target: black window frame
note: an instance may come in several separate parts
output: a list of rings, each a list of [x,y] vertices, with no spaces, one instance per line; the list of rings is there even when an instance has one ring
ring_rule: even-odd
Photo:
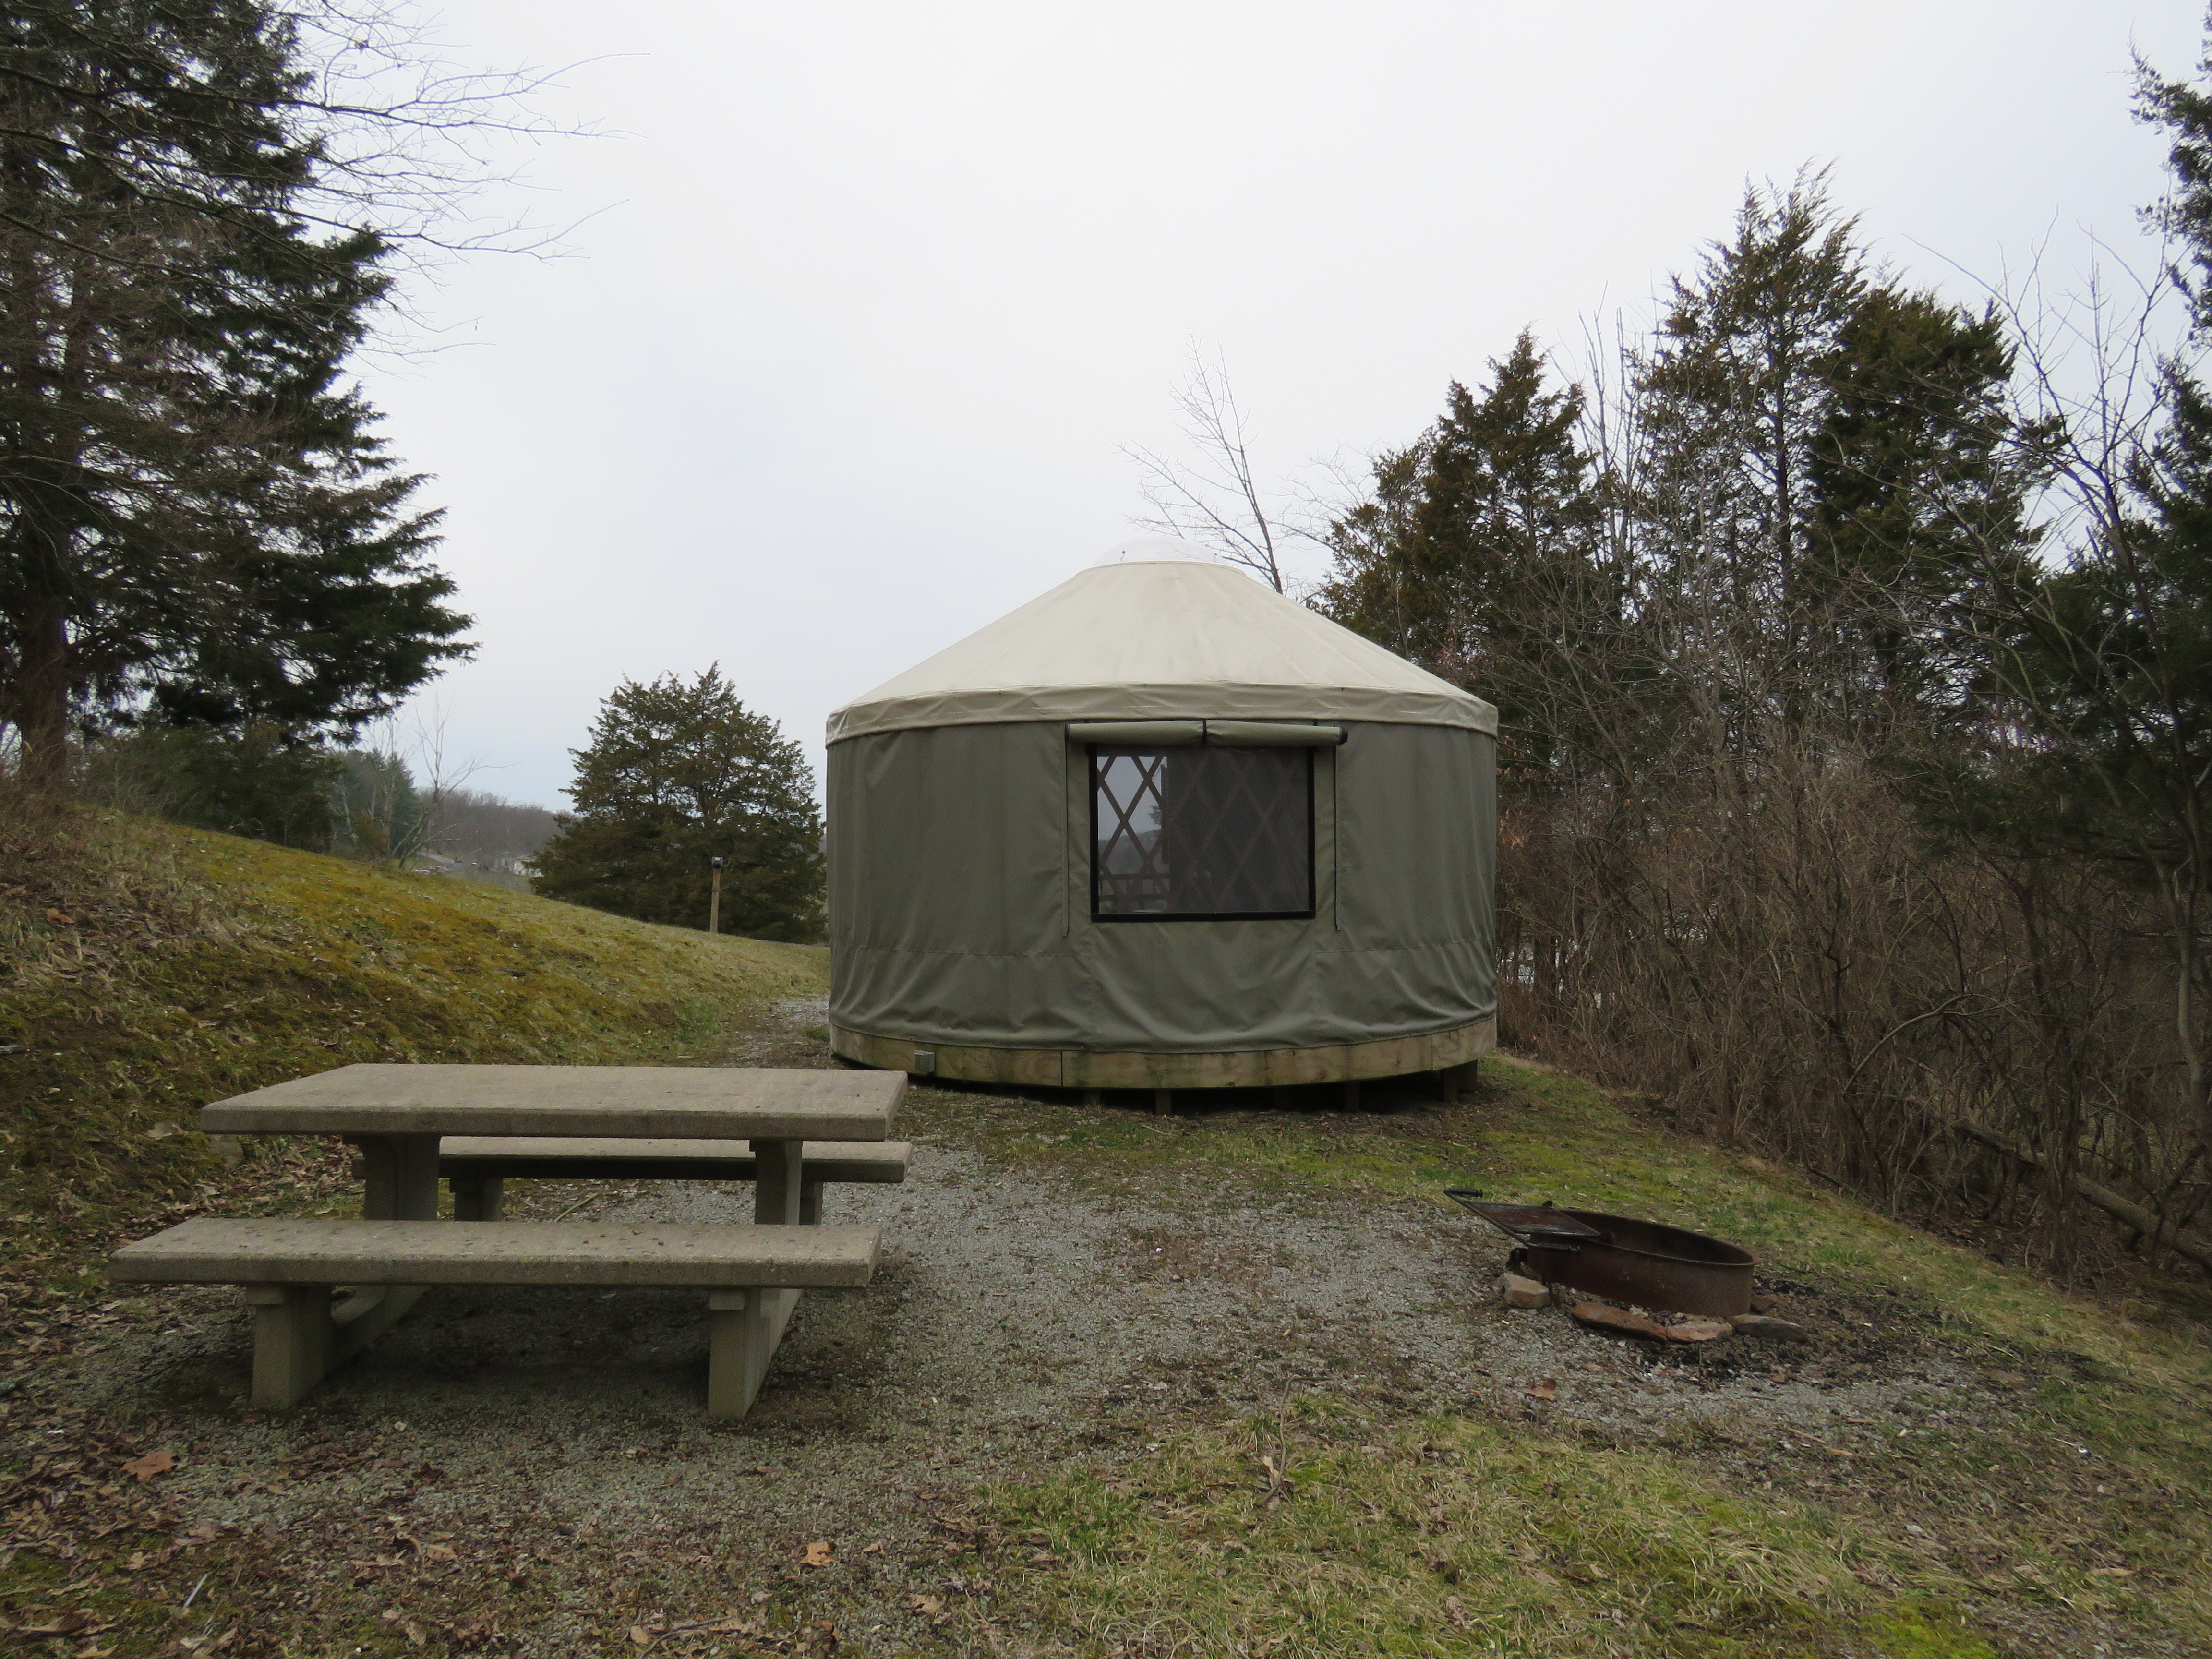
[[[1242,921],[1308,921],[1318,916],[1318,848],[1316,748],[1308,745],[1297,745],[1304,760],[1306,838],[1306,902],[1304,909],[1225,912],[1106,912],[1100,910],[1099,836],[1100,756],[1168,756],[1201,746],[1171,744],[1090,744],[1085,745],[1089,825],[1086,855],[1086,878],[1089,892],[1091,919],[1094,924],[1162,923]],[[1203,747],[1280,753],[1282,749],[1271,745],[1221,744]]]

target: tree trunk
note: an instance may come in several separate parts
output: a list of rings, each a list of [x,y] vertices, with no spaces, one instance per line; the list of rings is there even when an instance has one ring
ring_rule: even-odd
[[[2145,1207],[2076,1173],[2057,1171],[2049,1161],[2008,1138],[1969,1120],[1955,1120],[1953,1126],[1960,1133],[2008,1156],[2027,1168],[2052,1175],[2075,1194],[2148,1239],[2154,1245],[2169,1249],[2212,1272],[2212,1243],[2184,1231]]]
[[[18,613],[15,644],[16,673],[10,716],[22,738],[22,781],[35,789],[59,788],[65,783],[68,771],[68,720],[70,696],[69,641],[64,609],[58,603],[34,601]]]

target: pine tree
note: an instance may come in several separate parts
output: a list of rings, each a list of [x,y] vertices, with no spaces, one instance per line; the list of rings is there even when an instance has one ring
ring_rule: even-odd
[[[721,915],[725,930],[759,938],[804,941],[819,938],[823,926],[823,868],[820,817],[813,799],[813,779],[799,744],[783,738],[775,722],[747,710],[716,665],[688,683],[672,674],[646,684],[626,680],[604,702],[586,748],[574,751],[577,779],[569,791],[576,809],[537,858],[536,891],[646,921],[703,928],[708,921],[712,857],[726,860]]]
[[[1867,293],[1838,333],[1825,373],[1827,387],[1808,476],[1814,500],[1802,588],[1821,629],[1854,728],[1878,738],[1901,722],[1939,729],[1979,719],[1992,686],[1992,667],[1983,624],[1990,589],[2029,580],[2035,538],[2025,523],[2026,503],[2039,476],[2031,435],[2016,430],[2008,401],[2014,352],[1996,315],[1971,316],[1931,296],[1883,284]]]
[[[1596,550],[1598,516],[1591,457],[1577,444],[1583,397],[1577,386],[1548,387],[1545,358],[1525,331],[1478,395],[1454,381],[1443,415],[1413,447],[1377,460],[1374,495],[1333,526],[1335,571],[1318,598],[1328,615],[1498,704],[1510,763],[1539,763],[1556,736],[1558,676],[1569,653],[1589,652],[1606,610]]]
[[[2163,416],[2146,443],[2072,445],[2073,484],[2085,506],[2051,573],[2029,572],[2006,586],[1992,630],[2008,647],[1998,685],[2015,729],[1959,760],[1923,787],[1933,818],[2021,855],[2083,855],[2154,898],[2161,913],[2185,1103],[2199,1153],[2212,1153],[2212,399],[2201,356],[2212,321],[2212,54],[2198,64],[2199,82],[2169,81],[2138,64],[2136,114],[2167,135],[2172,191],[2148,216],[2179,252],[2169,274],[2191,308],[2193,337],[2163,364]],[[2081,424],[2126,434],[2108,389]]]
[[[1817,177],[1746,196],[1732,239],[1712,248],[1692,279],[1678,280],[1657,347],[1641,365],[1642,416],[1650,447],[1638,515],[1644,555],[1678,635],[1670,650],[1698,682],[1686,691],[1724,745],[1739,749],[1767,726],[1816,742],[1917,729],[1987,691],[1990,664],[1973,617],[1995,571],[2022,568],[2024,502],[2034,479],[2007,415],[2012,353],[1994,316],[1972,317],[1874,268]]]
[[[376,414],[341,374],[389,290],[388,243],[374,231],[319,221],[328,152],[307,124],[314,76],[292,16],[263,0],[217,0],[184,8],[148,0],[27,0],[0,16],[0,720],[15,728],[31,776],[52,782],[61,773],[71,719],[118,713],[222,728],[266,723],[289,741],[358,726],[463,653],[450,582],[428,564],[436,515],[410,506],[419,480],[396,471],[373,431]]]

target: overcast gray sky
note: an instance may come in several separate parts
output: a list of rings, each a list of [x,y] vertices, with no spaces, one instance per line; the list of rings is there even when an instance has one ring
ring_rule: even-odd
[[[1527,324],[1571,357],[1586,318],[1621,309],[1644,321],[1667,277],[1728,228],[1746,184],[1820,164],[1875,247],[1911,276],[1957,294],[2035,253],[2072,269],[2089,234],[2136,252],[2134,209],[2160,189],[2160,143],[2128,118],[2130,48],[2177,74],[2196,60],[2204,13],[2198,0],[1918,0],[1917,3],[704,3],[702,0],[473,0],[442,7],[444,36],[468,62],[574,64],[548,111],[619,135],[548,144],[526,159],[538,220],[583,222],[561,260],[477,257],[416,300],[440,347],[368,373],[393,446],[449,511],[442,564],[459,582],[480,650],[423,699],[445,711],[447,750],[483,758],[474,785],[556,806],[598,701],[620,680],[720,664],[744,698],[818,753],[828,711],[1057,581],[1126,535],[1143,503],[1123,444],[1168,447],[1188,341],[1226,358],[1264,473],[1292,480],[1319,459],[1403,444]]]

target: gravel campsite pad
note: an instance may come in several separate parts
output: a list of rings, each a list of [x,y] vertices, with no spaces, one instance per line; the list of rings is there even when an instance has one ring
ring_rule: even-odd
[[[1208,1164],[1099,1160],[1084,1154],[1085,1128],[1167,1147],[1205,1121],[917,1087],[908,1116],[917,1150],[905,1186],[832,1188],[827,1218],[881,1224],[885,1259],[870,1288],[807,1297],[750,1418],[731,1427],[701,1423],[705,1323],[696,1293],[445,1288],[289,1415],[262,1417],[245,1407],[248,1328],[235,1291],[179,1288],[59,1312],[18,1304],[19,1384],[3,1416],[18,1545],[53,1568],[10,1615],[27,1637],[58,1622],[55,1651],[226,1653],[1068,1650],[1051,1630],[1024,1628],[1021,1576],[1055,1573],[1051,1551],[1000,1535],[992,1492],[1074,1469],[1109,1480],[1195,1431],[1313,1408],[1346,1413],[1362,1438],[1446,1413],[1543,1442],[1671,1450],[1721,1486],[1752,1494],[1785,1492],[1877,1516],[1923,1443],[2001,1431],[2027,1411],[2038,1379],[1947,1332],[1940,1309],[1877,1288],[1777,1273],[1767,1283],[1811,1341],[1676,1346],[1607,1338],[1576,1326],[1563,1310],[1509,1311],[1493,1290],[1508,1242],[1438,1202]],[[550,1216],[584,1202],[610,1219],[715,1222],[749,1214],[749,1188],[679,1183],[613,1188],[517,1183],[512,1212]],[[1365,1113],[1328,1112],[1324,1095],[1278,1115],[1304,1134],[1393,1125],[1479,1134],[1482,1102],[1455,1118],[1419,1090],[1370,1091]],[[724,1057],[742,1064],[825,1063],[812,1009],[796,1006]],[[2042,1498],[1989,1485],[1994,1507],[2127,1485],[2083,1449],[2040,1457]],[[1925,1515],[1895,1540],[1971,1585],[1981,1534]],[[2076,1626],[2010,1620],[2018,1651],[2061,1651]],[[2154,1651],[2104,1621],[2110,1652]]]

